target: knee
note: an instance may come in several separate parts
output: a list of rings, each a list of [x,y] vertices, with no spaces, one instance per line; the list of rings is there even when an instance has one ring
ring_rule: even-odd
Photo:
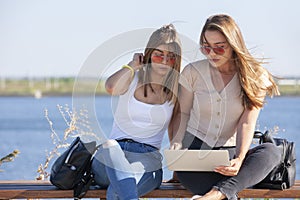
[[[105,143],[104,142],[102,146],[104,147],[102,148],[107,148],[118,145],[118,142],[115,140],[111,139],[109,141],[108,139]]]
[[[263,150],[268,157],[269,157],[273,160],[277,160],[279,161],[281,160],[282,152],[281,154],[281,149],[276,145],[272,143],[263,143],[262,146]]]

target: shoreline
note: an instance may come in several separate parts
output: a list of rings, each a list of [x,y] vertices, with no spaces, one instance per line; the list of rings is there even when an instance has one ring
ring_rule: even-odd
[[[32,94],[24,94],[20,95],[14,94],[10,94],[4,95],[0,94],[0,98],[18,97],[36,97]],[[61,94],[57,93],[59,94],[50,94],[52,95],[46,94],[43,95],[39,98],[52,97],[64,97],[73,96],[73,94],[71,93],[65,94]],[[95,94],[95,96],[111,96],[108,94]],[[82,96],[84,96],[83,94]]]
[[[73,96],[73,93],[58,93],[52,94],[54,93],[48,94],[50,93],[44,93],[46,94],[42,94],[39,98],[52,97],[64,97]],[[0,98],[18,97],[32,97],[36,98],[37,97],[33,94],[1,94],[0,92]],[[300,97],[300,90],[299,93],[295,94],[293,93],[291,94],[287,93],[281,94],[278,96],[269,97],[269,96],[266,98],[273,98],[290,97]],[[94,95],[95,97],[104,96],[112,96],[107,93],[95,93]],[[83,93],[82,96],[85,96]],[[89,94],[88,96],[90,96]]]
[[[53,78],[21,79],[1,79],[0,84],[0,97],[33,97],[40,98],[46,96],[72,96],[74,91],[74,86],[77,85],[76,94],[93,94],[96,96],[110,95],[105,91],[105,80],[88,79],[81,83],[79,87],[74,78],[68,77],[63,78]],[[295,79],[282,79],[277,82],[281,96],[300,96],[300,77]]]

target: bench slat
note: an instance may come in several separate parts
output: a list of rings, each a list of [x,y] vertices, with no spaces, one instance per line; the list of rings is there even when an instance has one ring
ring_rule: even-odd
[[[35,198],[33,199],[42,198],[73,198],[73,190],[59,190],[48,181],[0,181],[0,199],[26,199]],[[295,182],[295,185],[291,188],[283,191],[279,190],[259,189],[245,189],[239,193],[239,198],[300,198],[300,180]],[[190,198],[193,194],[187,190],[181,185],[177,183],[162,183],[161,187],[149,193],[142,197],[147,198]],[[101,198],[105,199],[106,195],[106,190],[102,189],[97,189],[93,188],[89,190],[84,198]]]

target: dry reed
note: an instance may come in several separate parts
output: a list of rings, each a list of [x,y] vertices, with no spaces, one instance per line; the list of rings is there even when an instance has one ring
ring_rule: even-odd
[[[50,176],[50,172],[47,171],[49,166],[50,161],[54,158],[60,156],[59,149],[66,148],[70,145],[69,138],[75,138],[77,137],[88,136],[96,139],[94,140],[99,140],[98,136],[93,132],[88,119],[88,113],[86,109],[81,109],[77,113],[75,109],[71,110],[68,105],[63,106],[57,105],[58,110],[62,118],[65,123],[67,128],[65,130],[63,134],[58,134],[53,127],[53,123],[49,116],[48,110],[45,108],[45,117],[48,122],[50,129],[51,133],[50,137],[54,146],[52,150],[46,153],[46,158],[44,164],[40,164],[37,169],[38,175],[35,180],[45,180]]]

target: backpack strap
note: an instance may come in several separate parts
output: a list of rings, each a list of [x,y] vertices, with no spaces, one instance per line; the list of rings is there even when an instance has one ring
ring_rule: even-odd
[[[265,143],[271,143],[276,144],[275,140],[274,139],[267,129],[263,134],[261,131],[255,131],[254,134],[254,138],[260,139],[259,140],[259,142],[260,144]]]
[[[89,171],[88,169],[85,174],[81,179],[79,183],[75,186],[73,192],[74,200],[77,200],[83,198],[94,181],[94,176],[92,172],[91,171],[91,167],[89,167]]]
[[[98,149],[101,145],[97,145],[99,146],[96,146],[92,156],[89,163],[86,168],[83,176],[77,185],[76,184],[73,190],[73,192],[74,200],[78,200],[84,197],[87,192],[88,191],[90,186],[94,183],[94,175],[91,170],[92,162],[95,154]]]

